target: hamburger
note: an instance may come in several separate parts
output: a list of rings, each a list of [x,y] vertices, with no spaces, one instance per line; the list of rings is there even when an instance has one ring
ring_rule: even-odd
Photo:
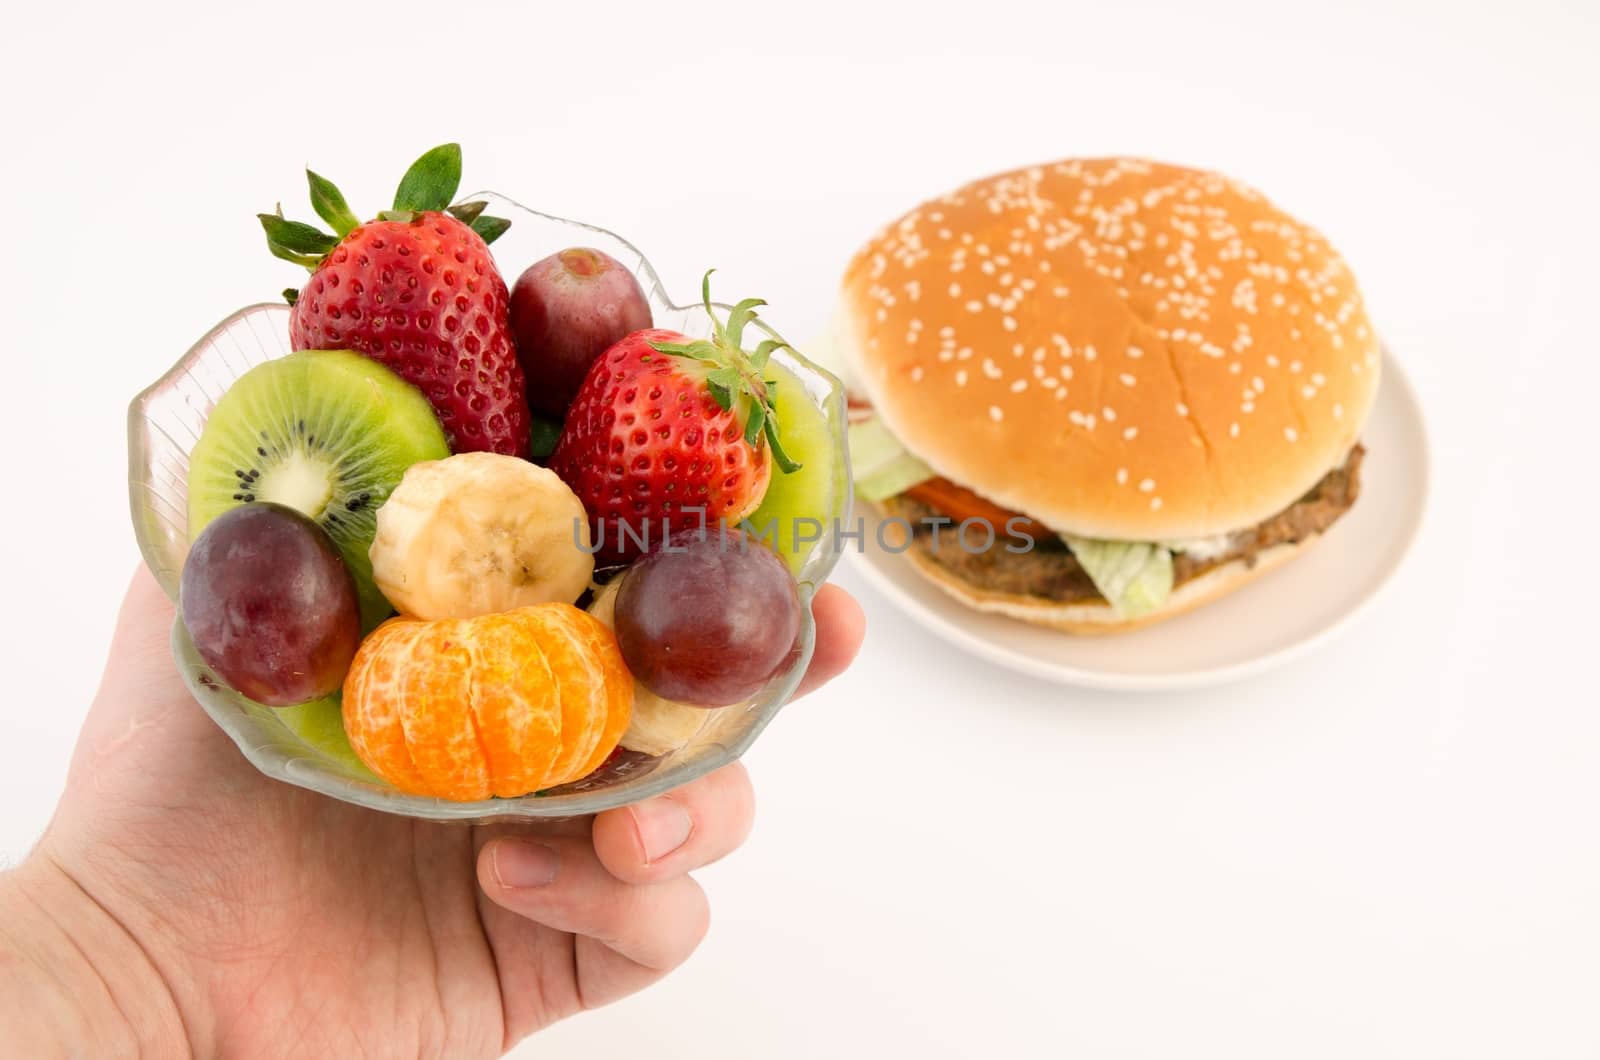
[[[852,259],[843,278],[834,335],[864,392],[850,432],[859,495],[880,507],[914,568],[959,600],[976,608],[1084,634],[1129,630],[1214,600],[1299,554],[1357,502],[1364,451],[1358,441],[1380,382],[1380,344],[1348,266],[1321,234],[1278,209],[1252,188],[1216,173],[1131,158],[1069,160],[1012,171],[972,183],[918,206],[879,231]]]

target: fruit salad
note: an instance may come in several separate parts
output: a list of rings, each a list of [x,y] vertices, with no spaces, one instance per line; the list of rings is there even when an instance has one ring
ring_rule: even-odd
[[[333,182],[307,170],[311,207],[325,228],[272,213],[258,215],[270,253],[305,270],[287,299],[289,352],[241,375],[207,413],[186,472],[189,548],[178,587],[180,622],[213,677],[275,716],[311,749],[371,784],[444,801],[511,799],[594,782],[613,764],[672,754],[694,738],[712,714],[750,703],[800,659],[805,595],[796,580],[807,553],[795,525],[825,521],[844,457],[821,410],[775,354],[787,346],[766,329],[752,342],[760,299],[717,308],[707,271],[700,292],[710,334],[702,338],[656,326],[646,293],[631,268],[595,247],[540,247],[509,286],[491,247],[512,222],[487,214],[485,201],[455,201],[463,163],[457,144],[429,150],[403,175],[391,205],[362,221]]]

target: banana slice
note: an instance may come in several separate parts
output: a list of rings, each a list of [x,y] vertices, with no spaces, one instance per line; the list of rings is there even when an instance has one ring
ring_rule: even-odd
[[[633,707],[630,723],[620,742],[624,748],[649,755],[663,755],[685,745],[699,730],[710,714],[709,709],[666,700],[653,693],[635,679]],[[587,610],[609,628],[614,628],[615,599],[625,575],[614,579],[598,593]]]
[[[376,515],[377,529],[370,551],[375,584],[402,613],[424,619],[467,618],[545,602],[572,603],[585,591],[594,572],[587,517],[581,502],[553,471],[514,457],[486,452],[470,452],[412,465]]]

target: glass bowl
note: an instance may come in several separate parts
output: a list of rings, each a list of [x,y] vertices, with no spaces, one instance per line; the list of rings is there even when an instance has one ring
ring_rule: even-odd
[[[803,606],[799,651],[794,663],[747,703],[707,711],[701,729],[683,747],[658,758],[627,752],[600,771],[571,784],[521,798],[458,802],[402,793],[298,738],[273,710],[253,703],[227,688],[201,661],[180,621],[172,629],[173,654],[183,679],[204,709],[263,774],[361,806],[417,818],[462,822],[583,815],[635,802],[690,781],[738,758],[790,697],[811,659],[815,634],[809,602],[839,559],[839,539],[829,528],[805,553],[798,575]],[[189,456],[210,410],[233,381],[257,364],[289,354],[287,304],[259,304],[234,312],[205,335],[162,377],[133,400],[129,411],[130,509],[143,558],[167,593],[175,599],[187,549],[186,482]],[[649,298],[656,325],[698,337],[710,335],[710,322],[701,304],[678,305],[666,293],[655,270],[636,247],[607,230],[533,211],[493,192],[466,197],[489,201],[488,212],[514,220],[493,251],[510,281],[528,264],[564,247],[582,245],[601,249],[632,269]],[[830,511],[815,513],[823,522],[849,520],[851,486],[845,439],[845,399],[838,380],[794,351],[780,350],[772,358],[800,379],[833,436],[839,458],[829,470]],[[759,318],[752,325],[778,338]]]

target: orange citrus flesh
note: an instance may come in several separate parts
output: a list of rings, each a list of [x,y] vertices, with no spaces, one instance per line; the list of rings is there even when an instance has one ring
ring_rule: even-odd
[[[611,630],[588,614],[565,603],[548,603],[474,618],[427,621],[396,617],[366,637],[346,677],[343,710],[350,745],[368,768],[401,791],[456,801],[518,796],[577,780],[593,771],[613,751],[629,723],[633,684]]]

